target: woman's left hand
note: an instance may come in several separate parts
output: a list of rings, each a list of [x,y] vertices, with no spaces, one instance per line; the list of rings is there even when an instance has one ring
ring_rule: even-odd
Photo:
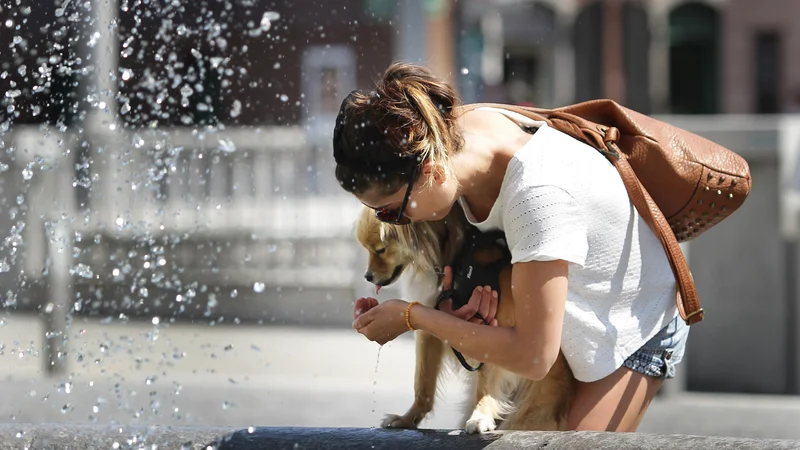
[[[401,300],[388,300],[379,304],[374,298],[362,298],[357,300],[355,306],[353,328],[370,340],[382,345],[394,339],[409,330],[405,318],[405,312],[409,303]]]

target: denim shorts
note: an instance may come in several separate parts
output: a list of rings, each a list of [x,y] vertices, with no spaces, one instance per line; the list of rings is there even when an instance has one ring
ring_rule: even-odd
[[[663,380],[670,378],[674,378],[677,364],[683,359],[690,327],[678,315],[640,348],[625,360],[623,365],[637,372]]]

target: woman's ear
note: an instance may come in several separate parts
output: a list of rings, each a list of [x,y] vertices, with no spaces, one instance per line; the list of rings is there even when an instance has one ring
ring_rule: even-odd
[[[423,174],[427,177],[432,177],[435,182],[440,185],[445,183],[447,179],[447,172],[445,167],[440,163],[436,163],[428,161],[423,164]]]

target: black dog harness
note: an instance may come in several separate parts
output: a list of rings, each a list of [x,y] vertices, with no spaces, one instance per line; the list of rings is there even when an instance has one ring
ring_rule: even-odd
[[[497,291],[499,299],[500,290],[499,273],[503,267],[510,263],[511,257],[503,230],[493,230],[482,233],[476,226],[468,225],[464,245],[452,264],[453,282],[452,288],[442,292],[437,299],[435,308],[438,309],[441,302],[447,299],[452,299],[452,309],[457,309],[467,304],[476,286],[490,286],[493,291]],[[494,247],[502,251],[502,257],[489,264],[478,263],[475,259],[475,253],[480,250],[489,249]],[[459,361],[466,370],[473,372],[483,367],[484,363],[480,363],[477,367],[470,366],[460,352],[451,347]],[[481,319],[485,325],[490,324],[477,312],[474,317]]]

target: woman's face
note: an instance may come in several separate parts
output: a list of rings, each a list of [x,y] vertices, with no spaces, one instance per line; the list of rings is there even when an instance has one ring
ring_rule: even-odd
[[[448,176],[443,167],[426,163],[422,166],[422,171],[411,191],[403,215],[412,221],[428,221],[441,220],[448,214],[457,198],[458,184],[454,177]],[[360,202],[373,209],[390,211],[390,216],[395,216],[400,210],[407,195],[407,186],[404,185],[401,189],[390,195],[379,193],[375,190],[368,191],[359,197]],[[430,183],[426,187],[426,182],[429,177],[433,177]]]

